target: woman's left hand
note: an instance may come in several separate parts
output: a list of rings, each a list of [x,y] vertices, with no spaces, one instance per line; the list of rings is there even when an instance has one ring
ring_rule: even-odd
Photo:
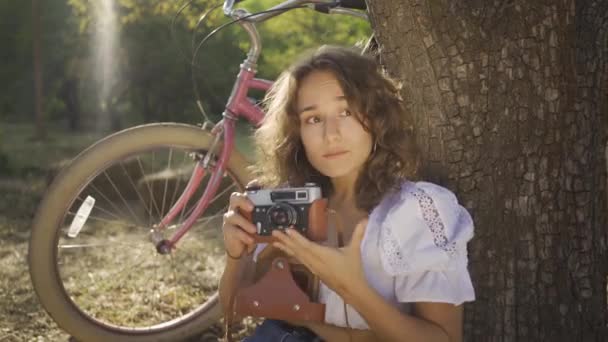
[[[349,244],[341,248],[336,248],[324,246],[309,240],[303,236],[297,230],[290,228],[284,232],[275,229],[272,233],[279,241],[273,243],[274,246],[280,249],[290,256],[295,258],[303,264],[313,273],[319,276],[320,280],[342,297],[353,295],[352,291],[356,286],[367,285],[362,263],[360,247],[368,221],[367,217],[358,223],[354,230]]]

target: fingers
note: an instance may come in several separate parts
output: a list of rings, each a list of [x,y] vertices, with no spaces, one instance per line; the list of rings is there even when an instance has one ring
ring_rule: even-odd
[[[286,244],[282,242],[278,241],[274,242],[271,245],[279,249],[284,252],[290,257],[295,257],[294,252],[293,250],[286,246]]]
[[[251,253],[256,245],[254,238],[251,236],[257,232],[256,226],[240,213],[253,211],[253,205],[244,193],[233,192],[230,197],[229,209],[223,216],[223,223],[222,227],[224,239],[225,248],[232,250],[232,253],[237,252],[242,254],[245,251]]]
[[[254,243],[252,243],[248,245],[247,249],[247,253],[250,254],[254,251],[257,245]]]
[[[325,253],[324,247],[313,242],[304,237],[296,229],[290,228],[283,233],[277,230],[273,231],[272,235],[280,241],[273,244],[289,255],[296,258],[310,267],[314,267],[314,264],[318,262],[322,262],[322,258]]]
[[[249,199],[246,194],[237,192],[233,192],[230,197],[229,207],[229,211],[230,210],[240,209],[246,212],[250,212],[253,210],[254,206],[253,204]]]
[[[299,245],[302,249],[307,250],[314,248],[315,244],[301,234],[299,231],[292,227],[289,228],[285,230],[285,234],[288,235],[295,244]]]
[[[226,249],[230,250],[229,254],[234,255],[242,255],[245,250],[249,253],[251,253],[257,244],[256,244],[254,239],[248,233],[241,229],[237,227],[230,225],[224,226],[224,244]]]
[[[247,245],[249,249],[251,246],[255,246],[255,240],[251,236],[241,229],[238,228],[233,226],[229,226],[224,229],[227,229],[229,234],[234,238],[240,241],[246,245]]]
[[[224,227],[229,226],[234,226],[239,228],[245,231],[250,234],[254,234],[257,233],[257,229],[255,225],[235,210],[228,210],[224,215]]]

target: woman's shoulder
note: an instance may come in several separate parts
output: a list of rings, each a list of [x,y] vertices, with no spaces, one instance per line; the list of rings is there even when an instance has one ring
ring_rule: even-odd
[[[416,198],[424,198],[429,197],[438,201],[444,201],[453,202],[457,201],[455,193],[446,187],[438,184],[427,181],[412,181],[406,180],[400,184],[398,192],[402,200],[405,200],[409,196],[413,196]]]
[[[472,219],[468,211],[459,202],[454,192],[445,187],[434,183],[423,181],[406,181],[382,203],[380,208],[381,216],[380,222],[381,247],[389,258],[385,258],[385,267],[395,273],[399,273],[407,268],[415,267],[410,263],[415,262],[423,267],[444,267],[450,259],[457,259],[462,256],[466,257],[466,245],[473,236],[474,228]]]
[[[460,214],[465,209],[460,203],[455,193],[446,187],[427,181],[412,181],[406,180],[400,184],[397,188],[386,196],[380,203],[377,208],[393,214],[410,216],[413,214],[419,216],[425,216],[438,213],[445,218],[449,220],[452,216]]]

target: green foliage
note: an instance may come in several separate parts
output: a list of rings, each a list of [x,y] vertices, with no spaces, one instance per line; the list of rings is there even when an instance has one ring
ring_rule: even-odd
[[[269,77],[274,78],[300,54],[304,51],[309,50],[323,44],[335,44],[353,46],[367,39],[372,32],[369,23],[364,20],[347,16],[333,15],[325,15],[307,8],[290,11],[265,22],[259,28],[265,44],[260,69],[261,73]],[[248,1],[243,4],[253,12],[269,8],[281,2],[274,0],[261,0],[259,1]]]
[[[10,119],[33,120],[33,45],[32,38],[34,23],[32,16],[31,1],[1,1],[0,6],[0,54],[5,62],[0,65],[0,81],[3,86],[3,90],[0,94],[0,117],[5,117]],[[73,25],[77,22],[71,14],[71,9],[64,1],[40,2],[40,14],[42,64],[44,87],[44,96],[52,102],[56,95],[57,88],[56,83],[63,78],[66,61],[78,53],[78,46],[79,37],[73,33]]]
[[[194,0],[177,19],[176,14],[187,1],[145,0],[113,0],[118,16],[119,45],[112,63],[120,76],[112,86],[105,110],[101,110],[99,99],[99,85],[95,81],[95,73],[100,67],[95,57],[95,35],[99,21],[99,7],[103,0],[65,0],[48,2],[40,1],[42,8],[44,94],[47,119],[61,123],[76,119],[88,128],[100,128],[110,122],[113,129],[151,121],[175,121],[200,122],[201,118],[195,104],[195,95],[192,83],[193,73],[206,110],[218,117],[229,94],[240,64],[245,57],[248,47],[247,34],[237,25],[232,25],[216,34],[203,47],[195,61],[190,60],[194,48],[202,38],[214,28],[229,21],[219,8],[193,33],[201,14],[222,1]],[[308,9],[301,9],[279,16],[259,25],[264,47],[259,66],[260,76],[272,79],[301,52],[322,44],[339,44],[352,45],[365,39],[371,32],[368,23],[361,20],[344,16],[327,16]],[[0,1],[0,40],[4,48],[0,52],[10,63],[0,67],[0,82],[7,85],[8,91],[0,94],[0,115],[16,120],[33,117],[32,35],[31,1]],[[238,4],[253,12],[269,8],[279,3],[279,0],[249,0]],[[175,18],[175,38],[171,34],[171,25]]]
[[[0,1],[0,41],[2,48],[0,48],[0,55],[3,61],[9,61],[9,65],[3,63],[0,66],[0,80],[3,90],[0,94],[0,117],[6,117],[9,113],[13,113],[25,102],[21,94],[29,85],[27,81],[31,78],[29,71],[31,67],[32,56],[31,49],[31,39],[30,20],[29,15],[31,12],[30,2],[8,1]]]

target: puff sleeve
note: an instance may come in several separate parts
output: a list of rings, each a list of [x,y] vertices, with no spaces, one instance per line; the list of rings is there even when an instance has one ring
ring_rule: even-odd
[[[449,190],[433,183],[424,182],[410,183],[404,185],[396,202],[387,212],[380,228],[379,245],[381,262],[385,271],[394,278],[395,295],[398,302],[419,302],[423,301],[451,303],[456,305],[476,299],[468,270],[467,242],[473,237],[474,226],[472,219],[467,210],[459,204],[455,195]]]

